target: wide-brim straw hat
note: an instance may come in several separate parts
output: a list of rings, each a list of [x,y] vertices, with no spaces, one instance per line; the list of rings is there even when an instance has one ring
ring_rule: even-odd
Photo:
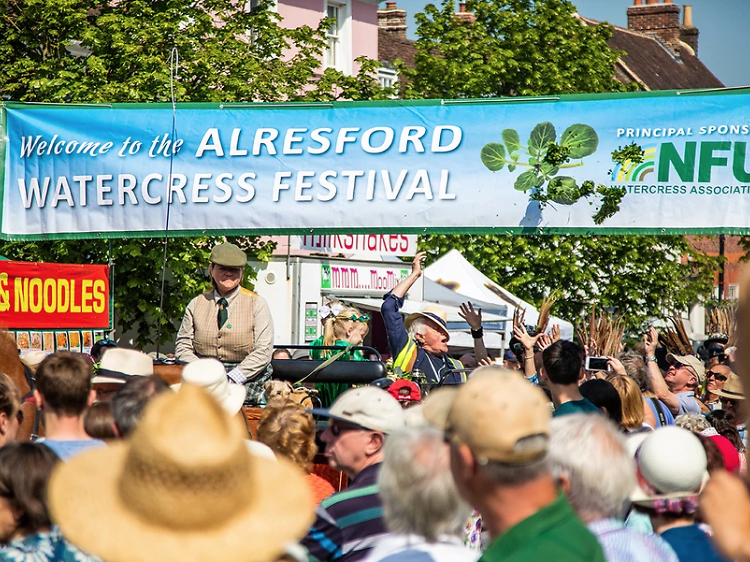
[[[208,393],[192,385],[184,385],[179,393],[164,393],[154,398],[131,438],[123,442],[84,453],[58,466],[49,483],[49,504],[52,517],[68,540],[82,549],[109,562],[270,562],[280,556],[286,544],[298,540],[308,529],[314,518],[314,502],[304,475],[297,467],[281,458],[274,462],[251,455],[244,444],[246,430],[237,418],[230,417]]]
[[[431,321],[437,328],[450,338],[447,326],[447,312],[442,307],[435,305],[430,305],[421,311],[409,314],[404,322],[406,328],[408,331],[414,321],[419,318],[424,318]]]
[[[246,397],[247,391],[243,385],[229,383],[223,364],[215,359],[207,358],[191,362],[183,368],[181,375],[182,382],[171,386],[172,390],[179,391],[183,383],[187,383],[204,388],[220,403],[227,413],[233,415],[239,412],[243,405]]]

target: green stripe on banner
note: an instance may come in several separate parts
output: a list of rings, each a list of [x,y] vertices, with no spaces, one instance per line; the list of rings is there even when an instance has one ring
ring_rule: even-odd
[[[340,492],[321,502],[321,506],[326,509],[342,501],[364,496],[378,493],[378,488],[377,484],[360,488],[344,490],[345,491]]]

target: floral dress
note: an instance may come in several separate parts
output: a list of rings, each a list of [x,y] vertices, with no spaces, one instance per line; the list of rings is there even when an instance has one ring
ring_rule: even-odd
[[[0,548],[0,561],[19,562],[101,562],[98,558],[88,555],[70,543],[56,530],[28,535],[17,539]]]

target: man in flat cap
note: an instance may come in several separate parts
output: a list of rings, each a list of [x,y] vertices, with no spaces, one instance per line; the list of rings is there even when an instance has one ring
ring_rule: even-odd
[[[194,298],[187,307],[176,341],[176,356],[178,360],[190,362],[203,358],[216,358],[229,368],[228,376],[238,384],[260,382],[270,361],[273,348],[273,325],[269,308],[265,300],[240,285],[247,260],[245,253],[234,244],[222,243],[212,249],[209,270],[213,289]],[[258,383],[258,392],[263,391]]]

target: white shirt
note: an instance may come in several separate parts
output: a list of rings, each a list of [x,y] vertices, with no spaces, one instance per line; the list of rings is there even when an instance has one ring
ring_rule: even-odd
[[[437,542],[429,543],[423,537],[412,534],[389,534],[380,538],[363,562],[476,562],[482,554],[479,550],[471,549],[463,545],[462,540],[456,537],[443,536],[439,537]]]

